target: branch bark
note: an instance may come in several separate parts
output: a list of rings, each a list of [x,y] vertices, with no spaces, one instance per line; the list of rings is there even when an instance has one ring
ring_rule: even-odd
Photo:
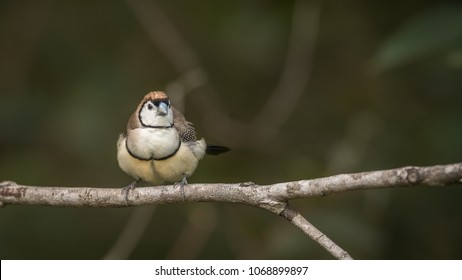
[[[462,163],[424,167],[409,166],[395,169],[338,175],[314,179],[279,183],[268,185],[259,185],[251,182],[228,184],[224,183],[206,184],[189,184],[184,189],[185,199],[178,185],[173,185],[136,188],[129,193],[129,199],[127,205],[121,188],[62,187],[28,186],[9,181],[0,182],[0,206],[13,205],[43,205],[65,207],[119,207],[188,202],[218,202],[239,203],[253,206],[264,209],[285,218],[318,243],[336,258],[343,259],[351,259],[350,255],[307,221],[304,217],[289,206],[288,201],[295,199],[313,197],[354,190],[420,186],[443,186],[455,184],[462,184]]]

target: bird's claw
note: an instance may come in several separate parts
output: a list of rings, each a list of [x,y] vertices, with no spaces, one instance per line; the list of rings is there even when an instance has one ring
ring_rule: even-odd
[[[129,191],[135,189],[136,187],[137,182],[138,184],[138,180],[134,181],[128,185],[122,188],[122,193],[124,194],[125,200],[125,204],[128,205],[128,197]]]
[[[186,201],[186,197],[184,189],[184,187],[187,183],[188,185],[187,179],[186,177],[182,177],[184,178],[180,181],[175,183],[174,186],[175,186],[179,185],[180,187],[180,191],[184,201]]]

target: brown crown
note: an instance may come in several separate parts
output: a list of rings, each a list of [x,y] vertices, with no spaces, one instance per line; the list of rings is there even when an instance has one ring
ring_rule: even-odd
[[[153,91],[151,92],[150,92],[144,96],[143,100],[142,104],[143,103],[148,100],[164,100],[169,99],[165,92],[159,91]]]

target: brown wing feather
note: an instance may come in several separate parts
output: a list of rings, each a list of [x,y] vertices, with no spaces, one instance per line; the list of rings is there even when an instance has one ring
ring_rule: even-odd
[[[174,126],[178,131],[180,138],[182,142],[196,141],[197,139],[195,130],[191,123],[186,120],[182,113],[172,106],[173,115],[174,119]]]
[[[140,123],[138,119],[138,111],[135,111],[130,117],[127,124],[127,132],[134,129],[141,127]]]

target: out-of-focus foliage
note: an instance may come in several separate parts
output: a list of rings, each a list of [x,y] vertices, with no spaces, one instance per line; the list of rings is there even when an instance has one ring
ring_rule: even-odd
[[[408,165],[430,165],[462,161],[462,103],[461,6],[443,1],[322,1],[320,7],[320,17],[307,79],[308,85],[288,119],[273,137],[249,145],[236,139],[256,139],[258,128],[251,131],[238,129],[207,110],[211,104],[235,122],[250,123],[272,94],[283,71],[291,34],[294,1],[155,1],[157,8],[174,26],[182,40],[192,49],[207,80],[183,97],[174,95],[175,83],[182,75],[141,24],[129,1],[0,1],[0,181],[11,180],[24,184],[43,185],[123,187],[132,180],[117,167],[115,145],[118,134],[124,131],[127,119],[145,93],[151,90],[171,89],[171,98],[178,101],[190,121],[208,142],[231,146],[233,152],[203,160],[189,182],[255,182],[263,184]],[[462,259],[462,208],[460,187],[365,191],[294,201],[292,205],[356,259]],[[158,206],[140,242],[130,257],[135,259],[180,258],[331,258],[326,252],[283,219],[261,210],[239,205],[198,203]],[[42,207],[8,206],[0,210],[0,259],[99,259],[107,255],[134,209],[77,209]],[[290,96],[290,89],[279,101],[282,109]]]
[[[454,5],[444,5],[428,11],[418,16],[413,17],[385,42],[379,51],[376,58],[376,65],[379,70],[384,70],[415,61],[417,59],[426,59],[435,55],[456,53],[455,55],[459,57],[462,50],[462,4]],[[447,57],[451,60],[458,60],[452,62],[460,67],[462,59],[454,57]]]

